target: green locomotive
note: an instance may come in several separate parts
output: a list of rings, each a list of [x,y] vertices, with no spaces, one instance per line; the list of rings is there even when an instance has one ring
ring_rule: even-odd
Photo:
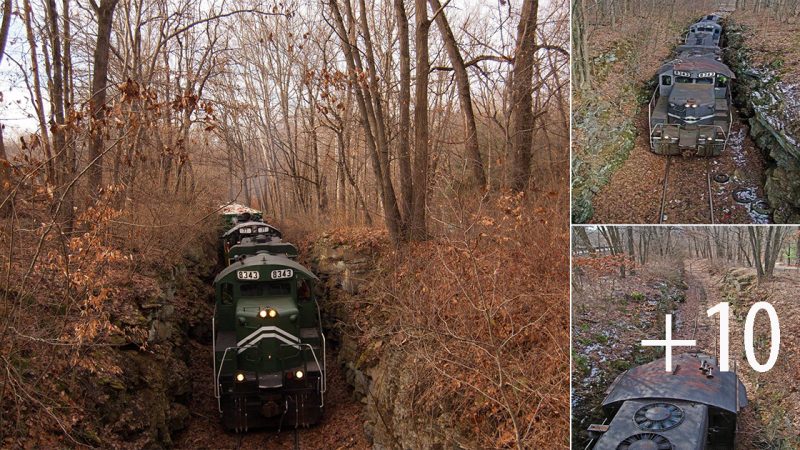
[[[313,286],[318,280],[314,274],[300,264],[284,255],[274,255],[262,250],[256,254],[239,258],[215,278],[216,303],[213,321],[215,392],[224,427],[238,432],[265,426],[310,426],[320,420],[324,403],[325,381],[325,339],[321,327],[319,307],[313,292]]]
[[[222,250],[226,267],[215,278],[215,308],[213,320],[214,391],[223,425],[226,429],[239,432],[261,427],[300,427],[313,425],[321,419],[326,388],[326,366],[325,344],[318,301],[314,294],[314,286],[319,280],[312,272],[294,260],[298,254],[296,246],[282,240],[280,231],[262,222],[246,221],[230,227],[222,236]]]

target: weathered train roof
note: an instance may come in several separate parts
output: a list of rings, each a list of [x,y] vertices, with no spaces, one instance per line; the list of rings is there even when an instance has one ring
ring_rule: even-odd
[[[293,244],[276,237],[267,238],[267,237],[263,235],[243,238],[241,242],[231,247],[231,252],[238,249],[243,249],[251,247],[262,248],[275,248],[281,250],[292,250],[292,254],[296,256],[298,252],[297,247]]]
[[[249,221],[247,222],[240,223],[234,226],[223,235],[223,237],[227,237],[237,231],[241,228],[249,226],[265,226],[269,227],[280,235],[282,233],[275,227],[260,221]]]
[[[738,407],[741,408],[747,405],[746,389],[733,372],[719,372],[715,358],[706,355],[685,353],[673,357],[673,372],[666,372],[664,358],[631,369],[620,375],[607,390],[607,395],[603,402],[603,407],[628,400],[645,399],[666,399],[690,401],[704,404],[738,414],[736,393],[738,388]],[[713,367],[713,378],[708,378],[700,368],[704,360]]]
[[[718,74],[722,74],[732,79],[737,78],[728,66],[712,57],[706,56],[692,56],[692,57],[676,59],[661,66],[658,71],[659,74],[669,71],[675,70],[686,71],[712,71]]]
[[[215,279],[215,284],[229,275],[234,272],[255,266],[280,266],[290,268],[304,276],[302,277],[319,281],[315,274],[305,267],[297,262],[282,255],[274,255],[266,252],[262,252],[255,255],[248,256],[230,265],[220,272]]]

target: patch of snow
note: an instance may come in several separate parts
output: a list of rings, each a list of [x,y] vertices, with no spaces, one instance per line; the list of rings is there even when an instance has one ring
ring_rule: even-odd
[[[735,163],[738,168],[745,166],[746,160],[745,153],[743,144],[746,136],[746,129],[742,126],[736,133],[732,133],[729,139],[729,146]]]

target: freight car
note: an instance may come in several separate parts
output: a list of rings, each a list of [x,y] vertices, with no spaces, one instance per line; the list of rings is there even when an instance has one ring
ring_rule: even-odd
[[[592,440],[589,446],[595,450],[679,450],[734,449],[738,414],[747,404],[746,390],[734,372],[718,372],[716,359],[707,355],[696,353],[686,353],[673,357],[673,371],[665,371],[665,363],[663,359],[635,367],[619,375],[607,390],[602,405],[605,414],[611,421],[607,424],[589,426],[589,432]]]
[[[285,254],[272,254],[267,250],[258,250],[255,254],[238,256],[233,263],[220,272],[215,280],[215,308],[213,321],[214,389],[223,425],[228,430],[243,432],[256,427],[304,427],[317,423],[322,415],[326,387],[325,354],[325,339],[321,325],[319,305],[312,288],[318,279],[312,272]],[[251,245],[262,245],[254,240]]]
[[[657,85],[648,106],[649,120],[649,137],[651,149],[655,154],[676,155],[688,151],[700,156],[719,156],[724,150],[729,139],[732,121],[731,83],[736,77],[732,70],[721,60],[721,45],[723,28],[718,15],[708,15],[690,27],[684,42],[677,50],[678,56],[659,68],[657,72]]]

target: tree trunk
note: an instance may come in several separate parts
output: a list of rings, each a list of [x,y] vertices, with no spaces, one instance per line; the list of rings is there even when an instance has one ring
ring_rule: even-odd
[[[633,267],[636,261],[635,257],[635,253],[634,236],[633,227],[629,226],[627,228],[627,238],[628,256],[628,260],[631,267],[630,271],[633,272]]]
[[[6,202],[5,200],[10,187],[10,171],[8,165],[8,159],[4,143],[3,128],[3,124],[0,122],[0,204],[4,204],[0,208],[0,217],[6,217],[10,211],[10,201]],[[0,63],[2,62],[4,55],[12,17],[12,0],[4,0],[2,12],[3,13],[2,22],[0,25]]]
[[[32,12],[30,0],[24,0],[23,6],[24,12],[24,19],[26,30],[26,34],[30,48],[31,68],[34,83],[34,108],[35,106],[40,132],[40,142],[44,149],[45,157],[47,160],[46,166],[47,170],[47,181],[54,184],[56,181],[54,165],[48,130],[46,124],[38,65],[38,56],[36,48],[36,39],[33,32],[32,21]]]
[[[400,55],[399,64],[400,62],[399,111],[398,160],[400,169],[401,205],[402,217],[408,220],[411,216],[411,209],[413,201],[413,184],[409,145],[410,141],[410,90],[411,78],[408,18],[403,0],[394,0],[395,13],[398,24],[398,35]]]
[[[764,268],[762,262],[762,235],[763,229],[759,227],[749,226],[747,227],[753,252],[753,261],[756,268],[759,282],[765,278]]]
[[[536,50],[536,35],[538,8],[538,0],[524,0],[517,35],[517,47],[512,74],[511,97],[511,105],[512,149],[513,160],[511,186],[515,191],[523,191],[527,187],[531,172],[531,164],[533,148],[533,131],[535,119],[532,109],[532,83]]]
[[[587,30],[584,18],[584,0],[572,0],[572,26],[573,50],[572,61],[573,79],[575,83],[575,88],[580,89],[586,89],[590,84],[591,80],[588,59],[587,38],[586,34]]]
[[[98,35],[93,57],[93,72],[91,90],[90,111],[92,111],[91,130],[91,139],[89,149],[89,162],[91,166],[88,172],[90,190],[96,194],[103,185],[103,176],[102,157],[104,140],[103,135],[105,116],[106,91],[109,63],[110,42],[113,20],[113,14],[118,0],[101,0],[99,7],[92,2],[94,11],[97,15],[98,25]]]
[[[454,72],[460,105],[464,118],[465,146],[466,154],[472,173],[475,185],[480,188],[486,188],[486,177],[480,152],[477,128],[472,102],[469,78],[464,61],[451,28],[445,15],[439,0],[428,0],[435,15],[435,20],[445,45],[446,50]]]
[[[427,2],[423,0],[415,0],[416,24],[415,42],[416,58],[416,73],[414,123],[415,127],[414,140],[414,181],[412,215],[409,227],[409,237],[416,240],[426,239],[426,205],[428,185],[428,152],[429,148],[428,97],[429,74],[430,70],[428,41],[430,24],[427,12]]]

